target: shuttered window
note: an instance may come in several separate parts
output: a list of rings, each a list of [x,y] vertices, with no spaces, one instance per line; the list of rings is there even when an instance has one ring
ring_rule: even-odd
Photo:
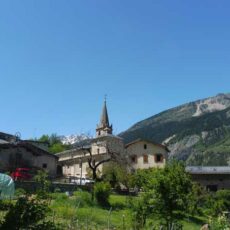
[[[145,154],[143,156],[143,162],[144,164],[148,163],[148,156],[149,155]]]

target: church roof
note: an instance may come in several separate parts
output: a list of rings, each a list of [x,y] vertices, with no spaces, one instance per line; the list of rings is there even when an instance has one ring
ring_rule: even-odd
[[[109,127],[109,121],[107,109],[106,102],[106,101],[105,99],[104,104],[101,116],[100,121],[99,127]]]

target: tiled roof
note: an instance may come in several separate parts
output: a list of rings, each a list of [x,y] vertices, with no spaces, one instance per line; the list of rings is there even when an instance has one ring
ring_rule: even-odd
[[[167,151],[170,152],[168,148],[166,148],[168,147],[162,144],[157,143],[152,141],[140,138],[139,138],[135,140],[126,144],[125,147],[126,148],[130,147],[129,146],[142,141],[145,142],[147,142],[158,146],[163,148]]]

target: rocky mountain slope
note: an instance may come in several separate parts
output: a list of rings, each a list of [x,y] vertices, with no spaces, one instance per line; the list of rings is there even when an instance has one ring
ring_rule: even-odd
[[[141,137],[145,139],[151,140],[167,144],[171,152],[170,156],[185,160],[188,165],[230,165],[230,94],[218,94],[217,96],[204,99],[189,103],[173,108],[139,122],[126,131],[119,135],[124,138],[125,142],[129,142],[138,138]]]

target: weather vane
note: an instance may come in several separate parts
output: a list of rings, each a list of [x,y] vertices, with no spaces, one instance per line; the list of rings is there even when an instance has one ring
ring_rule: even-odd
[[[105,94],[104,97],[104,101],[108,100],[107,99],[107,94]]]

